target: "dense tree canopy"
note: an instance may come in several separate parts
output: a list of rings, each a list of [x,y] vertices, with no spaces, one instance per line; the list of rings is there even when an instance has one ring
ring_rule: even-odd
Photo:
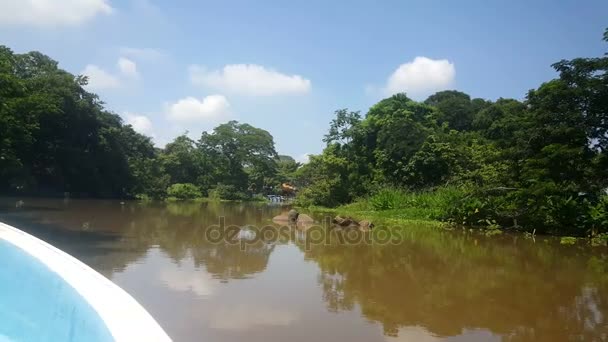
[[[559,77],[531,90],[524,101],[500,98],[496,102],[472,98],[464,93],[450,90],[436,93],[421,103],[411,100],[404,94],[397,94],[372,106],[365,117],[343,110],[337,111],[325,140],[327,146],[321,155],[312,157],[310,163],[298,170],[299,182],[307,187],[300,195],[300,203],[332,206],[348,203],[383,188],[399,188],[411,191],[427,191],[446,186],[459,186],[462,190],[462,197],[444,217],[458,223],[475,224],[495,222],[499,225],[565,231],[582,234],[608,230],[608,212],[606,192],[608,185],[608,56],[596,58],[579,58],[554,64]]]
[[[495,101],[471,98],[468,94],[453,90],[441,91],[420,102],[408,98],[406,94],[396,94],[373,105],[365,115],[343,109],[337,111],[324,140],[326,148],[303,166],[290,157],[277,155],[271,133],[244,123],[230,121],[202,134],[197,141],[183,134],[161,149],[155,148],[149,138],[137,133],[118,116],[106,110],[97,95],[85,91],[86,77],[72,75],[58,68],[57,62],[37,52],[16,55],[7,47],[0,47],[0,192],[47,195],[114,196],[163,198],[169,195],[180,198],[207,196],[231,199],[244,199],[256,194],[276,193],[281,183],[293,183],[299,187],[299,204],[331,206],[349,203],[388,189],[415,192],[427,192],[444,188],[459,189],[461,196],[450,203],[442,218],[461,224],[484,224],[585,234],[608,230],[608,56],[564,60],[553,64],[559,76],[528,92],[524,101],[501,98]],[[608,41],[608,30],[603,39]]]
[[[74,76],[58,68],[56,62],[36,51],[21,55],[13,54],[7,47],[0,47],[0,146],[0,189],[4,192],[17,191],[53,194],[66,192],[91,196],[115,196],[129,193],[137,188],[135,176],[145,166],[147,158],[154,158],[154,149],[150,139],[137,133],[129,126],[123,125],[120,117],[105,110],[97,96],[84,90],[87,78]]]
[[[86,77],[76,76],[58,68],[57,62],[40,53],[15,54],[7,47],[0,47],[0,192],[12,194],[60,195],[104,197],[129,197],[140,196],[159,198],[167,196],[167,189],[172,193],[184,193],[183,189],[199,189],[201,195],[207,195],[211,189],[220,187],[233,197],[246,197],[251,194],[278,185],[277,172],[281,172],[281,180],[288,181],[297,167],[293,165],[277,169],[277,163],[281,163],[274,148],[273,138],[267,131],[234,121],[216,127],[212,133],[203,133],[198,142],[183,134],[161,149],[156,149],[149,138],[134,131],[132,127],[124,124],[119,116],[106,110],[97,96],[85,90]],[[190,196],[197,191],[186,191]]]

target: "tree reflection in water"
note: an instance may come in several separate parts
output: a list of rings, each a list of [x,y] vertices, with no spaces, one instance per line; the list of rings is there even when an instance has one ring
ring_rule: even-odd
[[[411,227],[402,244],[381,246],[346,246],[333,239],[330,245],[315,246],[309,251],[305,251],[306,257],[317,262],[321,270],[319,278],[327,305],[330,311],[352,310],[358,304],[366,318],[382,323],[385,335],[396,336],[401,328],[411,326],[422,326],[438,336],[452,336],[462,334],[465,328],[481,328],[489,330],[509,341],[554,341],[566,339],[583,340],[595,340],[608,338],[608,323],[605,315],[608,311],[608,258],[603,250],[596,250],[592,253],[586,248],[564,248],[551,239],[535,243],[520,236],[486,237],[482,235],[454,233]]]
[[[440,337],[479,333],[482,341],[496,334],[508,341],[608,340],[608,255],[605,249],[592,249],[582,246],[562,246],[553,238],[538,238],[535,242],[518,235],[487,237],[481,234],[432,230],[427,227],[408,227],[400,245],[347,245],[339,243],[340,231],[331,231],[329,243],[305,247],[306,236],[303,230],[293,230],[287,239],[242,245],[208,242],[205,232],[225,216],[226,224],[240,227],[268,225],[282,209],[263,205],[228,203],[121,203],[114,201],[85,201],[25,200],[25,207],[17,209],[5,204],[0,213],[0,220],[22,228],[75,255],[109,277],[144,258],[151,249],[158,249],[175,263],[193,263],[178,274],[164,274],[169,278],[181,277],[185,288],[196,288],[199,268],[215,279],[226,282],[255,277],[265,271],[277,244],[292,244],[298,247],[305,259],[319,265],[318,281],[327,310],[334,312],[359,310],[366,319],[380,323],[387,338],[413,333],[412,328]],[[297,272],[298,265],[293,265],[293,272]],[[228,323],[215,323],[221,327]]]

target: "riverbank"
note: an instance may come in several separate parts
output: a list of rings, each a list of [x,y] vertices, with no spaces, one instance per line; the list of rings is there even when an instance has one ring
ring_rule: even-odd
[[[422,224],[429,226],[439,227],[448,226],[446,219],[451,206],[463,196],[463,189],[454,187],[444,187],[431,192],[409,192],[390,189],[383,189],[370,196],[359,199],[352,203],[333,208],[329,208],[317,206],[303,206],[314,212],[321,213],[330,213],[336,215],[350,216],[359,220],[369,220],[377,224],[382,224],[390,226],[395,225]]]
[[[456,203],[467,203],[463,199],[466,193],[465,189],[454,187],[444,187],[431,192],[409,192],[390,189],[383,189],[372,195],[359,199],[352,203],[332,208],[317,206],[301,206],[301,208],[317,214],[324,214],[330,216],[348,216],[358,221],[363,220],[368,220],[372,222],[378,227],[384,227],[392,229],[398,227],[405,227],[413,225],[444,229],[475,229],[487,235],[493,235],[500,234],[505,231],[516,232],[529,236],[540,234],[561,237],[562,244],[570,244],[580,239],[585,241],[594,246],[608,246],[608,233],[591,233],[575,236],[565,233],[569,230],[538,231],[530,227],[500,225],[491,219],[454,221],[453,214]],[[470,218],[481,212],[477,206],[466,205],[458,211],[468,211]],[[481,208],[484,204],[479,204]]]
[[[530,232],[511,228],[503,228],[496,226],[478,226],[474,227],[459,225],[433,218],[427,215],[421,216],[419,215],[424,212],[418,208],[385,210],[379,211],[357,209],[358,203],[332,208],[313,206],[298,209],[309,211],[318,215],[337,216],[347,216],[352,218],[357,221],[365,220],[369,220],[377,227],[385,229],[397,229],[400,227],[409,227],[413,226],[422,227],[427,227],[435,229],[445,229],[449,230],[458,229],[476,230],[487,236],[492,236],[508,231],[523,234],[524,236],[532,238],[536,235],[535,231]],[[572,245],[577,243],[577,241],[583,241],[594,247],[608,247],[608,234],[598,234],[593,236],[579,237],[575,237],[562,234],[549,234],[545,233],[546,236],[554,236],[560,238],[560,243],[564,245]]]
[[[368,220],[379,226],[420,225],[438,228],[448,227],[448,224],[437,219],[423,216],[423,217],[415,215],[412,211],[402,210],[401,209],[395,210],[376,211],[370,210],[359,210],[349,205],[333,208],[329,208],[317,206],[303,207],[298,208],[320,215],[331,215],[332,217],[338,215],[351,217],[357,221]]]
[[[267,199],[254,197],[249,199],[240,199],[236,200],[207,197],[200,197],[188,199],[185,199],[173,197],[168,197],[163,200],[166,202],[196,202],[200,203],[211,202],[246,202],[267,203],[271,203]]]

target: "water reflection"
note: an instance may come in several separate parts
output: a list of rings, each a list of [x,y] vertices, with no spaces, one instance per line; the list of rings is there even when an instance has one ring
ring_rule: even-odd
[[[216,341],[321,340],[382,341],[501,341],[608,340],[608,255],[605,249],[591,249],[581,246],[561,246],[553,239],[537,238],[535,242],[513,234],[492,238],[469,232],[442,232],[423,227],[409,227],[404,241],[398,245],[346,245],[339,243],[339,231],[332,231],[328,244],[305,246],[306,236],[303,229],[294,228],[288,237],[271,243],[262,241],[244,246],[209,242],[204,233],[223,216],[227,224],[241,227],[240,238],[247,239],[247,225],[263,226],[272,224],[271,218],[283,211],[280,207],[227,203],[121,203],[116,201],[62,201],[25,199],[23,207],[15,208],[13,198],[0,201],[0,220],[20,227],[76,256],[122,286],[144,304],[177,341],[197,341],[207,339]]]
[[[412,326],[414,327],[405,327],[399,329],[397,336],[385,336],[385,342],[454,342],[477,341],[485,341],[489,342],[496,341],[500,341],[501,337],[486,330],[474,330],[464,329],[461,335],[442,337],[433,334],[424,328],[422,327]]]
[[[258,307],[254,307],[242,304],[238,306],[230,308],[223,308],[217,311],[210,322],[210,327],[215,329],[239,331],[245,331],[253,329],[262,329],[275,326],[287,326],[295,323],[298,319],[297,314],[286,308]]]
[[[195,265],[191,256],[187,256],[182,260],[175,264],[169,265],[166,267],[160,268],[158,275],[161,282],[174,291],[191,291],[195,295],[199,297],[204,297],[213,294],[217,286],[217,281],[206,271],[202,268]]]
[[[448,234],[428,231],[416,231],[399,246],[345,246],[338,243],[317,247],[306,253],[308,258],[316,261],[322,270],[319,279],[329,311],[352,310],[355,304],[360,305],[365,316],[369,319],[382,323],[385,335],[398,337],[403,327],[421,326],[439,337],[461,335],[466,327],[483,328],[503,336],[505,340],[544,340],[548,341],[561,340],[567,337],[577,340],[605,339],[608,335],[608,326],[603,313],[608,312],[607,273],[593,271],[585,267],[585,260],[598,260],[585,250],[564,248],[549,242],[538,244],[518,240],[513,236],[494,238],[465,234]]]

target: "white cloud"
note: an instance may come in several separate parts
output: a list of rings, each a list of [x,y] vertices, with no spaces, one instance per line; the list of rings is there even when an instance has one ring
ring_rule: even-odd
[[[430,342],[453,341],[453,342],[460,341],[469,341],[473,340],[486,341],[501,341],[501,336],[495,334],[489,331],[478,329],[463,329],[460,334],[449,337],[442,337],[430,332],[425,328],[420,326],[410,326],[408,327],[399,328],[396,336],[385,336],[383,341],[390,342]]]
[[[136,59],[146,61],[156,61],[161,60],[167,57],[167,53],[161,49],[149,48],[142,48],[124,47],[120,47],[119,50],[120,54]]]
[[[258,96],[268,96],[284,94],[303,94],[309,92],[311,88],[311,81],[299,75],[287,75],[279,72],[272,69],[268,69],[263,66],[252,64],[234,64],[225,66],[220,70],[208,70],[203,67],[195,65],[190,66],[189,71],[191,82],[196,85],[199,85],[239,94]]]
[[[385,89],[386,96],[401,92],[405,92],[411,97],[415,99],[421,99],[437,91],[448,89],[453,84],[455,77],[455,65],[446,59],[435,60],[425,57],[417,57],[412,61],[401,65],[389,76]]]
[[[120,71],[123,75],[124,75],[128,77],[135,78],[139,76],[136,63],[129,59],[124,57],[120,57],[117,63]]]
[[[203,121],[216,123],[230,116],[230,105],[227,99],[222,95],[210,95],[200,100],[193,97],[187,97],[179,100],[172,104],[168,105],[168,119],[172,121],[181,122]]]
[[[81,74],[88,77],[88,83],[87,88],[91,90],[98,90],[118,88],[121,86],[121,82],[118,77],[110,73],[95,65],[87,65]]]
[[[135,79],[139,77],[136,63],[129,59],[124,57],[120,57],[117,62],[118,72],[114,73],[108,71],[96,65],[91,64],[87,65],[83,71],[79,74],[89,77],[89,82],[86,88],[92,91],[121,88],[129,79]]]
[[[0,0],[0,25],[13,26],[57,27],[60,26],[73,26],[81,24],[100,14],[110,14],[113,10],[107,0]]]
[[[124,115],[126,123],[132,126],[135,131],[139,133],[153,137],[154,135],[153,125],[151,121],[147,116],[130,113],[126,112]]]
[[[298,162],[304,164],[308,163],[310,159],[310,155],[312,154],[306,153],[303,154],[298,156],[294,159]]]
[[[249,306],[242,305],[230,308],[221,308],[212,315],[209,325],[215,329],[235,331],[241,331],[250,330],[255,328],[262,329],[268,327],[288,326],[296,322],[299,318],[296,313],[283,309],[277,309],[257,304]]]
[[[194,261],[194,258],[191,253],[187,253],[180,261],[177,265],[168,261],[167,255],[156,248],[151,250],[153,251],[148,253],[148,258],[152,255],[156,255],[157,261],[155,264],[158,278],[172,290],[180,292],[191,292],[202,297],[213,294],[218,283],[204,268],[197,267]]]
[[[216,282],[212,277],[212,276],[205,272],[200,270],[194,266],[190,260],[183,260],[184,265],[178,268],[173,265],[169,268],[164,268],[160,270],[159,275],[160,279],[172,289],[181,292],[192,292],[199,296],[208,296],[214,293]]]
[[[425,329],[426,328],[415,326],[410,327],[398,328],[398,336],[385,336],[385,341],[388,342],[439,342],[444,339],[435,336]]]

